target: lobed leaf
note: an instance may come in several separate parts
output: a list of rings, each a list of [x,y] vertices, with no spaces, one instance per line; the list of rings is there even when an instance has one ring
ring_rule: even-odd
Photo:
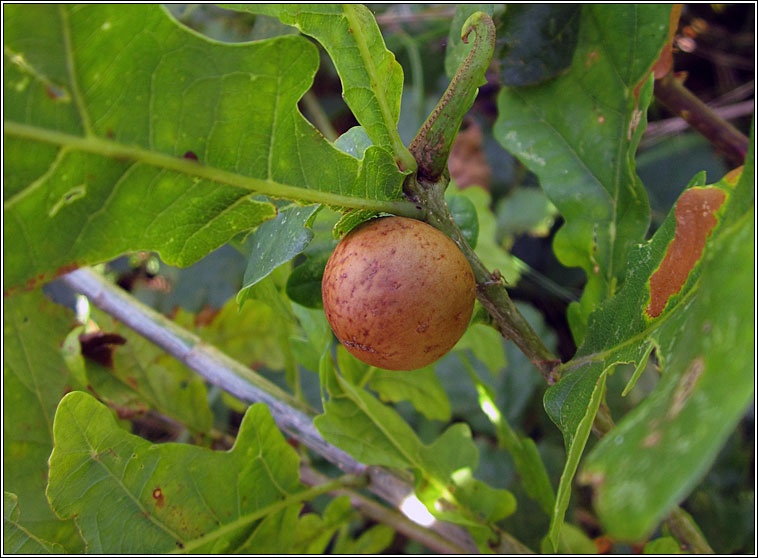
[[[338,151],[302,117],[295,105],[310,85],[318,64],[318,50],[301,36],[290,36],[239,45],[221,44],[201,37],[179,25],[160,6],[40,5],[27,8],[9,6],[5,11],[4,133],[6,148],[4,174],[11,186],[4,194],[4,234],[7,239],[4,277],[8,290],[45,280],[74,267],[105,260],[131,250],[156,250],[167,264],[190,265],[232,238],[277,215],[273,204],[252,197],[251,193],[350,207],[389,209],[399,196],[402,177],[390,152],[371,146],[361,161]]]
[[[403,82],[403,70],[391,51],[387,50],[381,33],[372,13],[364,6],[357,4],[255,4],[221,4],[225,8],[252,13],[259,13],[277,17],[284,23],[291,25],[320,42],[333,61],[343,85],[343,98],[374,145],[388,149],[405,169],[415,169],[415,162],[401,140],[397,131]]]
[[[532,85],[557,76],[570,66],[578,38],[579,20],[582,5],[570,4],[514,4],[508,6],[505,15],[498,21],[497,32],[498,38],[495,55],[498,65],[499,80],[502,85],[509,86]]]
[[[542,187],[566,221],[554,240],[555,253],[563,265],[583,267],[587,275],[587,285],[579,305],[573,304],[569,310],[570,325],[577,343],[582,340],[589,314],[603,300],[613,295],[624,277],[630,249],[644,238],[649,223],[649,208],[646,193],[635,172],[634,152],[645,125],[645,114],[652,95],[652,81],[646,80],[668,36],[670,5],[586,5],[581,7],[578,42],[569,71],[556,78],[534,86],[502,88],[498,98],[498,118],[494,131],[495,138],[538,176]]]
[[[452,425],[432,444],[424,446],[413,430],[394,409],[379,402],[373,395],[354,384],[350,378],[337,374],[327,353],[321,361],[321,383],[332,397],[324,402],[324,413],[314,419],[314,424],[327,441],[339,447],[363,463],[413,469],[416,477],[416,494],[435,517],[467,526],[479,545],[485,546],[494,532],[494,523],[515,511],[515,500],[509,491],[494,489],[474,478],[473,473],[478,466],[479,452],[471,437],[469,426],[461,423]]]
[[[277,429],[265,405],[257,404],[249,408],[243,419],[236,443],[229,452],[215,452],[204,448],[174,443],[154,445],[119,428],[110,412],[93,398],[82,392],[72,392],[61,401],[55,419],[55,447],[50,458],[50,476],[47,493],[56,514],[66,518],[74,517],[91,553],[160,553],[178,549],[222,553],[244,548],[245,540],[253,540],[258,529],[270,529],[261,522],[254,523],[257,514],[267,516],[266,510],[303,490],[298,479],[299,458]]]

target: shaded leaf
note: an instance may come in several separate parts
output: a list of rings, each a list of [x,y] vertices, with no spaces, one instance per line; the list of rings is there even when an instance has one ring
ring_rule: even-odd
[[[357,159],[362,159],[366,150],[373,144],[365,130],[362,126],[354,126],[338,137],[334,142],[334,146]]]
[[[477,241],[479,233],[479,225],[477,215],[476,208],[471,200],[465,197],[456,195],[446,197],[446,202],[449,208],[451,215],[468,243],[472,248],[476,248]]]
[[[350,496],[344,495],[332,500],[321,516],[311,513],[301,516],[298,525],[297,535],[292,549],[292,553],[311,554],[323,554],[326,548],[337,529],[344,525],[353,518],[354,513],[350,504]]]
[[[437,378],[432,365],[412,372],[397,371],[378,369],[372,374],[368,384],[371,389],[377,392],[381,400],[391,402],[408,401],[420,412],[429,419],[433,420],[450,421],[451,412],[449,400]]]
[[[174,419],[196,432],[207,432],[213,427],[213,417],[208,404],[208,397],[205,384],[201,378],[152,343],[98,309],[92,309],[92,318],[101,329],[92,335],[96,339],[118,338],[124,342],[110,349],[110,365],[89,358],[82,344],[81,354],[69,353],[67,359],[73,372],[78,367],[84,370],[88,388],[100,399],[118,412],[120,418],[129,418],[153,409]]]
[[[662,537],[652,540],[645,544],[643,552],[645,554],[665,555],[680,554],[684,554],[678,542],[672,537]]]
[[[75,319],[72,312],[45,299],[40,290],[3,300],[3,478],[4,490],[15,494],[23,512],[16,521],[30,536],[59,543],[69,552],[83,552],[84,548],[72,521],[62,521],[53,513],[45,496],[45,488],[47,481],[47,460],[53,447],[53,419],[57,403],[73,383],[59,349]]]
[[[356,539],[342,538],[333,550],[333,554],[371,554],[371,555],[383,553],[393,542],[395,535],[394,529],[387,525],[379,524],[371,527],[365,531]]]
[[[520,267],[514,258],[496,242],[496,231],[497,227],[495,218],[490,207],[490,194],[481,187],[470,187],[456,191],[450,186],[447,191],[470,200],[476,209],[479,232],[476,253],[490,271],[499,270],[507,284],[516,284],[520,275]]]
[[[498,237],[505,240],[510,244],[514,235],[527,234],[537,236],[547,236],[556,216],[556,209],[541,189],[535,188],[520,187],[514,189],[505,197],[498,200],[495,211]]]
[[[247,239],[246,244],[249,248],[247,267],[243,279],[243,284],[237,296],[237,301],[240,305],[250,298],[250,288],[266,277],[276,268],[289,261],[305,249],[313,237],[313,233],[310,227],[316,211],[321,207],[317,205],[303,207],[291,206],[281,210],[275,218],[260,225],[252,235]]]
[[[484,363],[493,375],[498,375],[506,366],[506,358],[503,343],[503,338],[497,330],[488,325],[474,323],[469,326],[464,334],[455,346],[453,350],[458,351],[470,350],[477,359]]]
[[[646,193],[635,172],[633,155],[645,126],[645,114],[652,95],[652,83],[647,77],[668,36],[670,5],[594,5],[581,6],[580,35],[569,72],[536,86],[502,88],[498,98],[498,118],[494,131],[495,138],[538,176],[542,187],[565,220],[554,241],[555,252],[562,265],[583,267],[587,275],[587,285],[579,304],[572,304],[569,309],[570,326],[578,343],[583,338],[588,316],[600,301],[612,296],[624,277],[630,249],[644,238],[649,223],[649,210]]]
[[[325,267],[328,260],[328,256],[314,258],[308,258],[305,262],[294,268],[287,279],[286,288],[287,296],[294,302],[298,304],[309,308],[318,309],[323,308],[323,304],[321,287]]]
[[[518,86],[531,85],[554,77],[570,67],[578,37],[579,25],[582,6],[577,4],[513,4],[507,6],[506,12],[499,20],[497,27],[497,43],[494,57],[498,62],[499,82],[506,86]]]
[[[380,215],[378,212],[366,210],[353,210],[344,214],[335,225],[333,231],[333,235],[335,239],[339,239],[343,237],[356,227],[364,222]]]
[[[560,554],[578,555],[599,554],[598,549],[594,542],[580,529],[570,524],[563,524],[561,529],[557,552]],[[542,544],[542,552],[548,554],[552,554],[547,537]]]
[[[21,512],[18,506],[18,500],[16,494],[4,492],[3,550],[7,554],[61,554],[65,552],[62,546],[56,543],[42,540],[31,533],[23,526],[19,522]]]
[[[209,323],[197,323],[197,316],[181,311],[176,313],[174,321],[186,328],[193,331],[206,342],[220,348],[231,357],[254,368],[264,366],[278,371],[284,367],[285,356],[280,345],[280,335],[285,327],[271,300],[265,302],[257,299],[249,299],[241,310],[234,300],[229,300]]]
[[[91,553],[159,553],[177,549],[222,553],[244,541],[253,521],[245,523],[244,518],[266,510],[286,497],[297,494],[302,488],[298,480],[299,458],[277,429],[265,405],[257,404],[250,407],[244,418],[234,447],[228,452],[214,452],[204,448],[172,443],[154,445],[120,429],[107,409],[83,392],[73,392],[62,400],[55,417],[55,448],[50,459],[50,479],[47,493],[54,510],[62,517],[74,516]],[[239,526],[226,534],[221,527],[236,521]]]
[[[337,346],[337,360],[340,372],[352,383],[358,385],[365,385],[367,380],[369,388],[377,393],[380,399],[385,402],[391,402],[408,401],[418,411],[429,419],[446,421],[450,421],[450,402],[436,375],[432,366],[412,371],[398,371],[382,369],[367,365],[350,354],[341,344]]]

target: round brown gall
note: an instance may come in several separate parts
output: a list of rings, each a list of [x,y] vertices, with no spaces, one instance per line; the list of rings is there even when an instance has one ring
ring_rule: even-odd
[[[381,368],[393,370],[414,370],[431,364],[452,349],[466,330],[473,310],[476,288],[473,273],[465,257],[451,239],[433,227],[421,221],[399,217],[385,217],[366,222],[354,229],[341,240],[327,263],[322,282],[322,296],[327,319],[336,336],[349,352],[365,363]]]

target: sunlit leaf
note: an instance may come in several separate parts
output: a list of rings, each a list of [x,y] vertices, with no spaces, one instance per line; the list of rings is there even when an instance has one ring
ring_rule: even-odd
[[[255,193],[346,207],[388,209],[379,200],[398,199],[402,177],[391,153],[377,147],[368,148],[361,162],[334,148],[297,110],[296,103],[311,85],[318,63],[317,48],[301,36],[289,36],[238,45],[216,43],[181,27],[159,6],[41,5],[5,8],[4,173],[13,182],[4,199],[4,235],[6,239],[4,277],[8,290],[32,280],[44,281],[72,267],[105,260],[132,250],[156,250],[168,264],[187,266],[236,236],[275,216],[273,204],[253,198]]]
[[[277,429],[265,405],[259,404],[250,407],[244,418],[234,447],[229,452],[215,452],[204,448],[174,443],[154,445],[119,428],[107,409],[86,393],[73,392],[62,400],[55,417],[55,448],[51,457],[48,496],[57,514],[66,518],[74,516],[91,553],[159,553],[178,549],[223,553],[247,540],[264,523],[244,520],[266,510],[302,489],[298,479],[299,458]]]
[[[403,81],[403,70],[392,52],[386,49],[382,35],[372,13],[364,6],[356,4],[253,4],[223,4],[224,8],[276,16],[283,22],[296,27],[303,33],[313,37],[321,43],[333,61],[342,82],[344,99],[374,145],[389,149],[406,168],[415,168],[415,162],[401,141],[397,130]]]

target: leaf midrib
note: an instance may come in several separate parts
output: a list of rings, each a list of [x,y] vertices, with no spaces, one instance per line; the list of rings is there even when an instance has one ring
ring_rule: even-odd
[[[116,141],[95,136],[84,137],[7,120],[3,124],[4,135],[32,140],[115,159],[124,159],[225,184],[274,198],[283,198],[326,205],[384,212],[414,218],[421,218],[421,212],[412,204],[406,201],[372,200],[278,183],[272,180],[249,177],[186,159],[120,143]],[[9,210],[32,192],[28,186],[4,202],[4,209]]]

